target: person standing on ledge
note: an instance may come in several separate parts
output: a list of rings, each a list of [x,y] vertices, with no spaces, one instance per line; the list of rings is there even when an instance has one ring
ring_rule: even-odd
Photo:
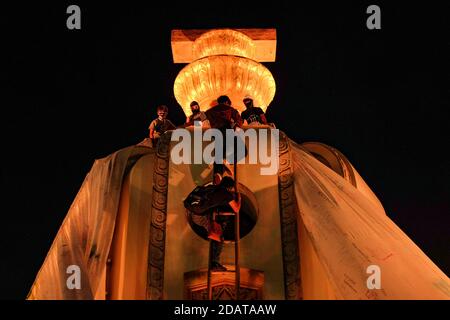
[[[162,134],[169,130],[172,130],[176,128],[174,124],[167,118],[168,114],[168,107],[165,105],[161,105],[157,107],[157,112],[158,118],[154,119],[151,123],[149,127],[149,137],[152,143],[152,147],[156,148],[158,140]]]
[[[208,127],[209,123],[205,114],[205,112],[201,111],[200,112],[200,107],[197,101],[192,101],[190,104],[192,114],[186,119],[186,123],[180,126],[181,127],[183,128],[195,125],[195,121],[200,121],[202,125],[202,127]]]
[[[267,120],[263,110],[262,109],[258,107],[254,107],[252,98],[247,96],[243,100],[244,105],[245,103],[246,109],[246,110],[242,112],[242,119],[246,121],[248,125],[262,125],[260,124],[268,125]]]

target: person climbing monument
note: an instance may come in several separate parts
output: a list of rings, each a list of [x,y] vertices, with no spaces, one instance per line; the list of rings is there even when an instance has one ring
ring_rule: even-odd
[[[151,141],[154,148],[156,148],[158,140],[162,134],[169,130],[172,130],[176,128],[174,124],[167,118],[168,114],[168,107],[165,105],[161,105],[157,107],[157,113],[158,117],[152,121],[149,127],[149,137]]]
[[[234,213],[238,214],[241,206],[241,198],[240,194],[236,192],[235,186],[235,182],[230,176],[225,176],[217,185],[211,184],[204,186],[200,186],[195,188],[184,201],[184,205],[191,216],[192,222],[204,228],[207,232],[207,237],[212,241],[211,270],[216,271],[226,271],[227,269],[220,262],[220,257],[223,247],[224,238],[223,231],[231,216],[221,215],[221,213]]]
[[[217,104],[205,112],[206,116],[209,121],[211,128],[217,129],[222,133],[223,139],[223,156],[225,160],[227,152],[225,140],[226,134],[226,129],[235,129],[242,127],[243,122],[241,117],[239,113],[232,105],[230,98],[225,95],[223,95],[217,98]],[[215,184],[219,183],[227,169],[223,163],[214,163],[213,170],[214,174],[213,179]]]

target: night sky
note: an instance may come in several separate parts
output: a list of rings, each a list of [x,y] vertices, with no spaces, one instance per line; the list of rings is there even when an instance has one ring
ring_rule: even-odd
[[[447,156],[450,97],[449,83],[450,19],[445,8],[428,4],[419,6],[413,2],[380,5],[382,30],[367,30],[366,25],[368,3],[363,5],[323,4],[311,7],[274,2],[269,6],[261,3],[244,7],[223,1],[213,6],[201,6],[197,0],[182,6],[163,0],[165,7],[133,5],[128,1],[121,4],[80,4],[82,14],[81,31],[66,29],[67,6],[78,2],[1,8],[2,50],[5,54],[1,75],[7,79],[2,86],[2,133],[1,180],[2,218],[0,274],[0,299],[24,299],[81,184],[94,161],[124,147],[135,144],[147,136],[149,123],[155,116],[156,105],[164,103],[170,107],[170,120],[179,125],[186,119],[173,94],[173,82],[183,65],[172,63],[170,36],[171,29],[208,28],[277,28],[277,62],[265,64],[276,79],[277,91],[266,117],[297,142],[318,141],[335,147],[348,158],[382,202],[389,216],[446,274],[450,276],[450,162]]]

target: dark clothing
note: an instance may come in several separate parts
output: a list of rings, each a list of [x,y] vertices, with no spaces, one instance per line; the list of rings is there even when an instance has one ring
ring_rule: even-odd
[[[249,124],[253,122],[259,122],[261,125],[263,122],[261,118],[261,115],[264,115],[264,111],[261,108],[257,107],[250,107],[252,108],[247,108],[246,110],[242,112],[241,116],[243,120],[244,120]]]
[[[187,123],[194,124],[194,121],[205,121],[207,118],[205,114],[205,112],[201,111],[198,112],[189,116],[189,119]]]
[[[166,132],[166,131],[175,129],[175,127],[171,121],[167,119],[159,120],[161,119],[157,118],[156,119],[152,121],[149,127],[149,129],[154,129],[157,134],[161,135]]]
[[[149,127],[149,130],[154,130],[154,136],[152,140],[152,146],[155,147],[157,146],[157,143],[161,135],[165,133],[166,131],[175,129],[176,128],[170,120],[166,119],[160,120],[162,119],[157,118],[156,119],[152,121]]]
[[[236,126],[241,127],[243,122],[241,117],[238,111],[232,107],[225,104],[218,104],[205,112],[206,116],[210,122],[211,128],[216,128],[222,130],[224,134],[226,129],[230,129]]]
[[[206,112],[200,111],[196,113],[189,116],[187,119],[186,123],[178,127],[184,128],[195,125],[195,121],[200,121],[202,122],[207,120],[205,113]]]
[[[212,246],[212,253],[211,262],[214,263],[220,263],[220,257],[223,247],[223,242],[214,241],[213,240],[211,244]]]
[[[204,227],[208,232],[208,234],[214,233],[220,235],[221,241],[212,240],[212,263],[218,263],[223,246],[223,228],[225,222],[216,222],[211,218],[215,212],[234,212],[228,204],[234,199],[234,195],[225,188],[217,185],[207,186],[211,190],[205,190],[206,195],[195,204],[201,207],[202,212],[208,216],[197,216],[193,215],[193,222]],[[237,126],[241,127],[243,123],[242,119],[238,111],[229,105],[223,104],[219,104],[204,112],[210,123],[211,128],[219,129],[225,139],[226,136],[226,129],[231,129]],[[220,164],[214,163],[214,173],[218,173],[222,175],[224,172],[224,165]],[[226,157],[226,144],[224,138],[223,149],[223,156]],[[187,199],[192,196],[195,197],[195,189]],[[185,200],[185,207],[189,209],[186,205]]]
[[[223,231],[225,227],[226,222],[224,221],[217,222],[213,221],[213,211],[209,210],[207,215],[203,215],[203,216],[192,214],[192,222],[206,229],[209,234],[214,233],[222,238],[223,236]],[[211,243],[212,247],[212,255],[211,262],[221,263],[219,261],[223,246],[223,238],[222,241],[210,240],[213,242]]]
[[[206,118],[204,111],[201,111],[194,114],[191,114],[186,120],[186,122],[179,126],[177,127],[180,128],[186,128],[195,125],[195,121],[199,121],[202,122],[209,119]],[[203,127],[203,124],[202,125]]]
[[[225,139],[226,135],[226,129],[230,129],[236,126],[241,127],[243,123],[242,119],[238,111],[234,108],[228,105],[224,104],[218,104],[205,112],[206,115],[210,123],[211,128],[215,128],[220,130]],[[224,172],[223,164],[214,163],[214,173],[218,173],[222,175]],[[224,160],[227,155],[226,142],[224,138],[223,148],[223,154]],[[234,152],[234,150],[229,150],[229,152]]]
[[[192,216],[192,222],[206,229],[209,237],[212,233],[219,237],[222,241],[212,240],[212,255],[211,259],[212,263],[219,263],[221,253],[223,246],[223,230],[226,223],[225,221],[214,221],[213,218],[214,212],[231,212],[233,211],[229,204],[234,198],[234,194],[225,188],[219,185],[209,185],[195,188],[184,202],[185,208],[189,211]]]
[[[207,215],[214,210],[218,210],[222,212],[229,212],[233,210],[231,208],[228,203],[234,199],[234,195],[225,188],[219,185],[211,185],[213,184],[205,186],[199,186],[194,189],[188,196],[184,202],[184,207],[191,212],[196,215]]]

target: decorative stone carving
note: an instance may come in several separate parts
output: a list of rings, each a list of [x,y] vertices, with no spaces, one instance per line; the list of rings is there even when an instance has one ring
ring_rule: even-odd
[[[300,264],[299,262],[298,231],[297,218],[299,214],[294,190],[292,162],[290,154],[291,150],[287,136],[280,130],[279,149],[279,168],[278,179],[281,226],[283,265],[285,288],[285,296],[287,300],[293,300],[302,299],[301,294]]]
[[[205,33],[196,39],[193,44],[193,56],[194,60],[213,55],[230,55],[243,57],[256,60],[256,47],[252,39],[248,36],[241,32],[229,29],[219,29],[215,30],[212,30]]]
[[[290,154],[290,146],[286,135],[280,131],[280,141],[279,150],[280,164],[278,176],[282,243],[284,279],[285,283],[285,297],[290,300],[301,299],[301,293],[300,272],[297,225],[298,209],[294,192],[293,175]],[[168,179],[171,131],[161,137],[157,147],[157,156],[154,174],[154,185],[153,189],[150,234],[148,278],[147,298],[153,300],[163,299],[164,260],[167,205]],[[218,285],[216,292],[216,298],[221,299],[228,295],[233,290],[228,290],[226,286],[234,287],[234,281]],[[245,289],[242,294],[250,299],[255,295],[259,300],[262,293],[252,293],[250,289]],[[201,290],[192,290],[192,299],[202,298]]]
[[[235,300],[235,285],[229,285],[223,284],[221,285],[217,285],[212,288],[212,300]],[[245,288],[241,287],[239,297],[240,295],[240,300],[261,300],[258,290],[251,288]],[[208,300],[208,295],[207,288],[195,291],[189,296],[188,300]]]
[[[341,152],[334,148],[325,144],[317,142],[306,142],[301,144],[302,147],[317,159],[321,162],[340,175],[354,186],[357,187],[356,180],[353,168],[349,161]]]
[[[165,242],[167,208],[168,178],[170,151],[171,131],[162,135],[158,142],[157,149],[156,160],[153,177],[153,186],[152,203],[150,233],[149,257],[147,277],[147,299],[152,300],[159,300],[163,298]]]
[[[174,96],[187,115],[191,114],[190,102],[196,100],[204,111],[213,105],[218,96],[227,94],[235,106],[241,113],[245,108],[242,101],[245,96],[252,96],[255,106],[261,107],[265,111],[274,97],[276,89],[275,81],[270,71],[257,60],[256,45],[251,37],[239,31],[228,29],[217,29],[207,31],[195,39],[192,46],[192,61],[180,71],[175,80],[174,87]]]
[[[261,271],[240,267],[240,287],[239,300],[259,300],[263,299],[264,273]],[[184,273],[185,299],[192,300],[208,300],[207,283],[207,269],[194,270],[194,271]],[[212,300],[235,300],[235,273],[225,272],[220,273],[213,273],[212,278]],[[227,264],[227,268],[230,270],[235,267]]]
[[[275,95],[276,87],[275,81],[270,71],[263,65],[253,60],[242,57],[227,55],[216,55],[202,58],[191,63],[183,68],[179,73],[174,84],[174,93],[175,97],[187,115],[191,114],[190,107],[190,102],[194,100],[198,102],[203,110],[208,110],[214,100],[222,94],[227,94],[233,103],[233,106],[241,112],[245,110],[242,100],[247,95],[252,97],[256,106],[266,110]]]

